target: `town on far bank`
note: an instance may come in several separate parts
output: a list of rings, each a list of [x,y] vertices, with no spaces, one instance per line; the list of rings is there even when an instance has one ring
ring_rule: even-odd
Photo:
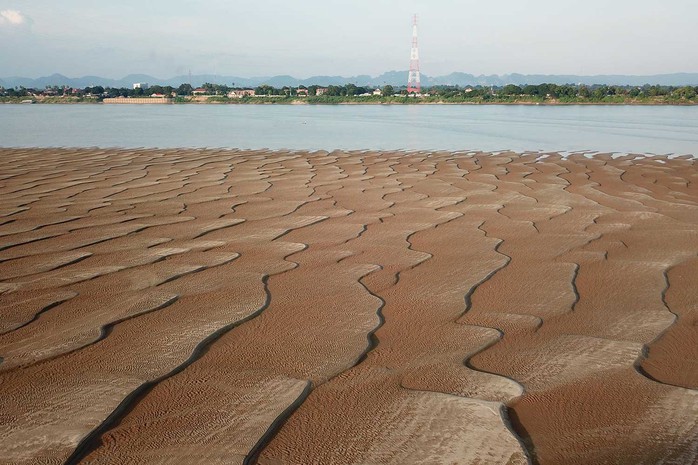
[[[0,103],[84,103],[129,104],[209,103],[214,104],[367,104],[532,104],[650,104],[689,105],[698,104],[698,86],[662,86],[658,85],[622,86],[570,84],[560,85],[555,84],[488,86],[454,86],[442,85],[422,88],[420,92],[408,91],[408,87],[385,85],[381,87],[359,86],[354,84],[322,86],[318,85],[279,88],[268,85],[249,88],[207,83],[195,88],[188,84],[183,84],[178,87],[134,83],[131,88],[121,88],[94,86],[80,89],[66,86],[51,86],[41,89],[19,87],[7,89],[0,87]]]

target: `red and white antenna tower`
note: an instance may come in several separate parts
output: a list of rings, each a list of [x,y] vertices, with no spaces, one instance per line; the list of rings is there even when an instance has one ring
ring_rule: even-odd
[[[417,16],[415,13],[413,24],[413,33],[409,74],[408,79],[408,93],[421,93],[420,71],[419,64],[418,39],[417,22]]]

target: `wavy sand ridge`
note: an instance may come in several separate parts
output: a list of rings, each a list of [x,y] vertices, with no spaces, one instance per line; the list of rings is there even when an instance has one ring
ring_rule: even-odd
[[[413,463],[515,464],[536,463],[684,464],[698,462],[698,353],[696,272],[698,264],[698,176],[693,160],[574,155],[459,152],[318,152],[207,150],[68,150],[0,149],[0,454],[0,463],[398,464]]]

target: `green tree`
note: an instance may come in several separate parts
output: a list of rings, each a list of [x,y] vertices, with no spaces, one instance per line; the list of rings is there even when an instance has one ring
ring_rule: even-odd
[[[500,92],[504,95],[520,95],[523,93],[523,89],[517,85],[509,84],[504,87]]]
[[[386,85],[382,88],[381,92],[382,96],[387,97],[392,96],[395,94],[395,90],[393,86],[391,85]]]
[[[539,96],[541,95],[541,91],[540,86],[531,85],[527,85],[523,87],[522,92],[523,94],[533,96]]]
[[[576,86],[569,85],[565,85],[560,87],[559,95],[562,97],[572,98],[576,97],[577,93],[578,90]]]
[[[581,85],[579,88],[578,92],[578,96],[582,98],[589,98],[591,95],[589,88],[585,85]]]
[[[609,95],[609,87],[604,85],[603,85],[596,88],[592,91],[592,97],[595,99],[600,100]]]
[[[674,93],[677,97],[682,98],[689,99],[694,99],[696,96],[696,92],[694,88],[687,86],[686,86],[676,90]]]
[[[193,87],[189,84],[181,84],[177,89],[177,95],[192,95]]]
[[[339,86],[331,85],[327,87],[327,89],[324,95],[331,96],[340,96],[344,90],[344,88]]]
[[[258,86],[255,90],[255,94],[258,95],[266,95],[268,96],[275,95],[278,91],[273,87],[265,84]]]
[[[90,93],[94,95],[101,95],[106,90],[101,86],[95,86],[93,87],[88,87],[83,90],[87,93]]]
[[[649,86],[647,91],[648,95],[653,97],[656,96],[662,95],[662,92],[660,86],[656,85],[652,86]]]

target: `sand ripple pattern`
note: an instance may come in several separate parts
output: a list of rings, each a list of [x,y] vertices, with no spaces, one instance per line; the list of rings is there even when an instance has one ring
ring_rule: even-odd
[[[458,152],[329,152],[208,150],[0,149],[0,464],[529,464],[698,464],[698,173],[693,160],[610,155]]]

